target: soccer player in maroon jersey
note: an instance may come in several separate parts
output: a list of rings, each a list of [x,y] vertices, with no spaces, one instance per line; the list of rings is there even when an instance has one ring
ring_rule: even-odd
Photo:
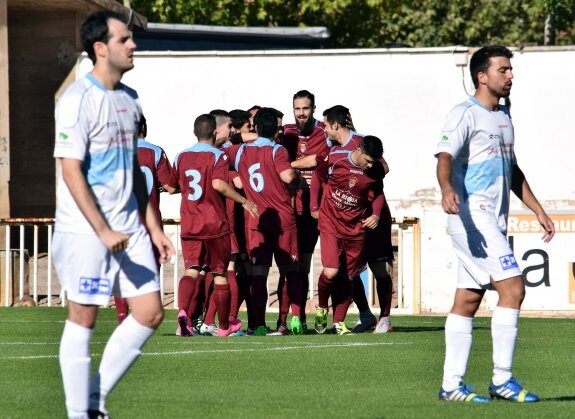
[[[195,311],[192,285],[205,265],[214,278],[213,293],[219,321],[218,336],[227,336],[241,329],[241,320],[229,321],[230,299],[230,292],[227,276],[227,267],[230,257],[229,223],[226,215],[225,198],[227,197],[242,204],[246,210],[254,216],[258,214],[256,205],[239,195],[228,183],[228,164],[226,154],[214,147],[216,124],[215,117],[205,114],[195,119],[194,132],[198,140],[197,144],[179,153],[175,158],[170,187],[179,187],[182,195],[180,212],[181,216],[181,236],[185,267],[185,275],[180,279],[178,305],[180,310],[178,314],[178,322],[182,336],[192,336],[190,316]]]
[[[248,253],[251,259],[253,276],[252,293],[255,327],[255,335],[266,335],[265,317],[268,295],[266,283],[273,256],[281,274],[285,273],[292,311],[291,329],[293,334],[303,334],[300,318],[301,285],[298,270],[298,248],[295,218],[287,185],[296,179],[296,172],[291,168],[287,151],[284,147],[274,142],[278,130],[276,113],[271,108],[262,108],[256,115],[254,120],[259,138],[253,142],[230,147],[230,160],[235,163],[235,168],[240,176],[246,196],[258,205],[260,216],[248,220]]]
[[[355,151],[338,150],[332,151],[316,170],[312,179],[310,208],[312,215],[318,217],[318,226],[320,231],[321,251],[323,270],[318,281],[318,306],[316,313],[315,330],[319,333],[324,333],[327,328],[328,300],[331,294],[334,313],[332,332],[341,335],[350,333],[344,322],[352,295],[352,279],[359,275],[365,264],[365,251],[364,247],[366,230],[377,227],[383,201],[382,191],[378,187],[379,181],[383,176],[383,172],[377,162],[381,157],[383,151],[381,141],[375,136],[365,136]],[[324,184],[320,205],[319,188],[315,187],[318,181]],[[347,280],[338,276],[340,269],[346,269]],[[331,127],[326,126],[326,132],[330,135]]]
[[[171,170],[171,165],[163,149],[162,148],[147,141],[147,121],[143,114],[139,122],[139,132],[137,157],[141,170],[145,175],[147,191],[149,197],[149,201],[158,220],[162,224],[162,218],[159,205],[160,203],[160,193],[166,189],[170,180]],[[129,309],[127,299],[120,297],[114,295],[114,300],[119,324],[128,316]],[[153,247],[157,260],[159,256],[156,248]]]
[[[315,95],[306,90],[300,90],[294,94],[292,101],[295,124],[284,124],[281,144],[287,148],[290,156],[291,166],[296,169],[300,170],[301,177],[296,189],[294,203],[298,236],[299,258],[299,271],[302,283],[301,319],[304,330],[307,329],[306,314],[305,309],[308,297],[310,267],[313,253],[319,236],[317,221],[311,215],[309,209],[309,186],[316,163],[313,155],[323,155],[329,153],[329,148],[324,128],[324,124],[313,117],[315,109]],[[280,305],[277,333],[282,334],[287,331],[286,324],[287,315],[289,308],[289,301],[284,279],[280,277],[278,285],[278,298]]]
[[[374,333],[385,333],[392,330],[390,319],[391,301],[393,289],[392,287],[391,270],[393,263],[393,252],[391,238],[391,214],[384,195],[384,203],[377,228],[367,231],[366,244],[367,260],[370,268],[376,279],[376,287],[379,299],[380,309],[379,321],[376,320],[369,307],[363,283],[359,277],[354,278],[353,299],[357,306],[360,313],[358,322],[351,332],[361,333],[375,326]],[[324,121],[332,146],[331,151],[342,150],[353,151],[363,142],[363,137],[350,128],[350,114],[349,109],[341,105],[336,105],[324,111]],[[378,160],[382,166],[384,175],[390,172],[386,160],[382,157]],[[383,179],[381,179],[378,188],[383,189]]]

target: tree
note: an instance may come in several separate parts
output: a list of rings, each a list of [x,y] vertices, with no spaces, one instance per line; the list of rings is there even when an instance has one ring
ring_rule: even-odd
[[[414,47],[429,47],[455,45],[478,46],[490,43],[498,43],[508,45],[543,45],[547,43],[566,45],[575,43],[575,2],[569,0],[341,0],[131,0],[132,7],[153,22],[232,26],[293,26],[297,27],[324,26],[329,28],[331,35],[328,48],[363,48],[404,45]]]

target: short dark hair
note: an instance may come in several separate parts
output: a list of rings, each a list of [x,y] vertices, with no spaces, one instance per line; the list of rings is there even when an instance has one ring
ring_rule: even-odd
[[[284,114],[283,112],[279,111],[280,110],[273,108],[269,108],[271,109],[276,113],[276,117],[279,118],[283,118]]]
[[[241,109],[236,109],[229,112],[229,116],[231,117],[232,121],[232,126],[237,129],[239,129],[244,126],[245,123],[249,122],[250,118],[250,115],[248,111],[245,111]]]
[[[258,111],[263,108],[262,107],[258,105],[254,105],[248,109],[247,112],[250,112],[254,110]]]
[[[143,136],[145,138],[147,135],[147,121],[144,115],[142,113],[139,123],[139,135]]]
[[[377,137],[372,135],[368,135],[363,138],[360,144],[360,148],[364,154],[368,155],[375,160],[379,160],[383,154],[383,146],[381,140]]]
[[[226,118],[230,117],[230,115],[227,111],[220,109],[217,109],[210,111],[209,114],[215,117],[216,125],[218,126],[224,123]]]
[[[199,139],[209,139],[213,137],[214,132],[216,128],[216,119],[213,115],[207,114],[202,114],[195,119],[194,126],[194,135]]]
[[[300,90],[294,94],[292,102],[299,98],[306,98],[310,100],[311,107],[313,108],[315,105],[315,98],[314,94],[313,94],[307,90]]]
[[[258,135],[265,138],[271,139],[276,135],[278,127],[277,120],[277,115],[275,111],[271,108],[264,108],[266,107],[260,109],[257,113],[254,118],[254,123],[256,127]]]
[[[350,117],[350,112],[348,108],[342,105],[335,105],[330,108],[326,109],[323,113],[323,115],[330,124],[337,123],[345,127],[349,126],[348,125],[348,121]]]
[[[479,84],[477,74],[481,72],[485,73],[489,66],[491,57],[505,57],[509,59],[513,58],[513,53],[506,47],[499,45],[491,45],[489,46],[485,46],[476,51],[472,56],[470,62],[470,71],[473,84],[477,88]]]
[[[127,17],[115,11],[107,10],[100,10],[90,14],[83,23],[80,28],[80,36],[83,47],[94,65],[96,62],[96,56],[94,50],[94,42],[100,42],[106,43],[109,41],[110,37],[108,25],[108,20],[115,19],[127,24]]]

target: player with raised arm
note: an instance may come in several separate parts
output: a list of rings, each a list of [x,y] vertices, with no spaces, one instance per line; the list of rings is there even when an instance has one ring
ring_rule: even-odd
[[[343,335],[350,333],[344,322],[352,296],[353,278],[359,275],[365,264],[365,241],[366,229],[373,229],[378,225],[383,197],[378,181],[383,177],[381,166],[377,164],[382,155],[383,150],[381,142],[376,136],[365,136],[355,151],[338,150],[330,152],[326,159],[318,166],[312,178],[310,208],[313,216],[317,217],[320,234],[321,252],[323,269],[318,282],[318,306],[316,312],[315,331],[323,334],[327,328],[328,300],[331,294],[334,314],[332,330],[334,334]],[[315,187],[318,181],[324,185],[320,204],[319,188]],[[330,126],[326,126],[326,131],[330,139],[333,134]],[[345,269],[346,276],[337,278],[341,269]]]
[[[157,263],[151,245],[158,248],[160,264],[174,256],[174,248],[162,229],[146,193],[145,180],[139,167],[136,152],[139,121],[142,113],[136,92],[120,82],[123,74],[133,68],[133,55],[136,48],[124,16],[115,12],[105,10],[91,13],[80,27],[81,42],[94,66],[90,73],[70,85],[56,105],[56,136],[54,156],[59,161],[55,231],[53,242],[53,257],[59,280],[68,300],[68,314],[60,343],[59,356],[68,418],[109,418],[106,403],[109,394],[139,356],[144,345],[163,319],[163,308],[160,296]],[[90,379],[91,365],[90,344],[99,306],[107,305],[112,294],[128,298],[131,313],[114,331],[106,344],[99,366]],[[141,213],[145,220],[147,228],[141,223]]]
[[[300,317],[301,283],[298,271],[298,253],[296,223],[287,185],[296,180],[296,172],[291,168],[286,148],[273,141],[277,133],[277,115],[271,108],[261,108],[254,119],[259,138],[255,141],[237,146],[230,147],[230,158],[240,176],[246,196],[258,205],[260,216],[256,219],[250,218],[248,222],[248,253],[251,260],[253,273],[252,296],[255,326],[255,335],[267,335],[265,316],[268,296],[267,287],[267,277],[274,257],[281,274],[285,274],[292,311],[291,328],[293,334],[303,334]]]
[[[495,289],[499,298],[492,315],[491,328],[493,348],[493,373],[489,389],[490,396],[515,402],[538,402],[540,397],[525,390],[512,374],[512,367],[520,310],[525,294],[524,278],[506,237],[511,190],[535,213],[544,232],[542,241],[547,242],[555,235],[555,226],[534,195],[517,162],[514,150],[514,130],[508,108],[500,104],[500,99],[508,97],[511,91],[513,75],[511,63],[512,51],[502,46],[495,45],[481,48],[474,53],[470,62],[470,72],[476,91],[474,95],[453,108],[447,116],[436,151],[438,181],[441,189],[443,210],[448,214],[448,227],[455,253],[459,259],[458,280],[453,305],[445,323],[445,341],[446,347],[442,386],[439,392],[439,400],[485,403],[491,400],[477,394],[463,382],[472,343],[473,320],[487,289]]]
[[[203,267],[214,276],[213,294],[219,322],[218,336],[227,336],[241,329],[241,320],[229,320],[230,300],[230,289],[227,278],[227,268],[230,258],[229,222],[226,213],[226,197],[242,204],[251,215],[257,216],[257,207],[251,202],[237,193],[228,183],[228,164],[226,154],[214,147],[216,128],[215,117],[206,114],[198,116],[194,123],[194,133],[198,140],[196,144],[178,154],[175,159],[170,186],[174,188],[178,187],[182,195],[180,212],[181,216],[181,235],[185,269],[184,276],[180,279],[178,302],[179,311],[178,320],[181,336],[192,336],[190,316],[195,312],[194,287],[189,284],[196,281]]]

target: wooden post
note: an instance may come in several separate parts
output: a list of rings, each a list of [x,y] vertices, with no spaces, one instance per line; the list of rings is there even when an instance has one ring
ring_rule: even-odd
[[[7,0],[0,0],[0,218],[10,218],[10,212],[9,188],[10,174],[10,151],[9,128],[9,90],[8,85],[9,81],[8,64],[8,27]]]

